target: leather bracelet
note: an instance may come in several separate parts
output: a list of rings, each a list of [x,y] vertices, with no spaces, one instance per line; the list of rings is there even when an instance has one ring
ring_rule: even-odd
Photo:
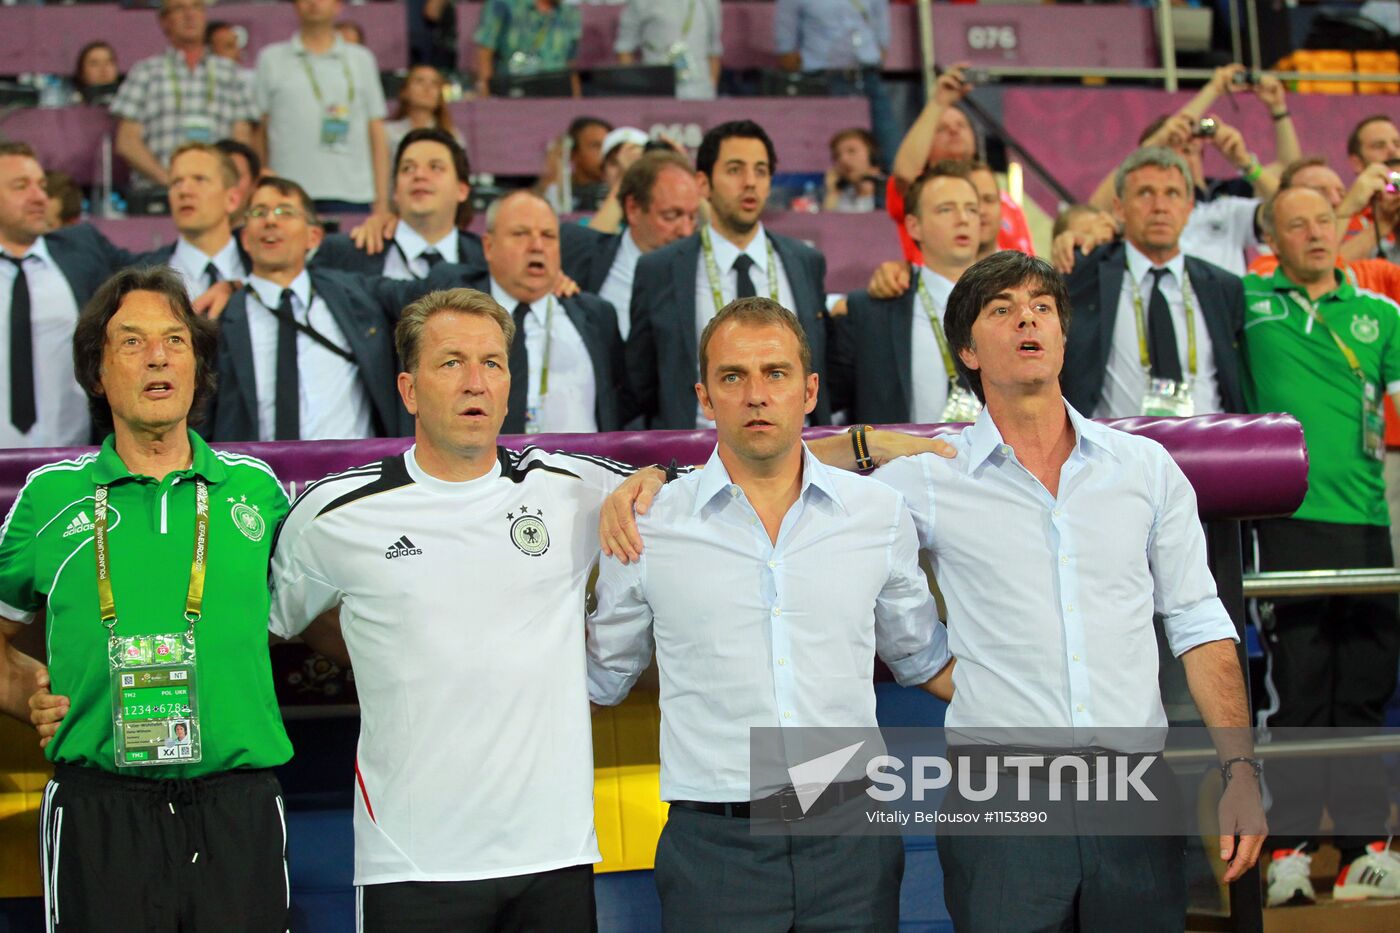
[[[1220,768],[1225,784],[1228,785],[1232,778],[1231,766],[1235,763],[1245,763],[1249,764],[1256,779],[1261,777],[1263,769],[1263,763],[1260,759],[1242,756],[1229,759],[1221,764]]]
[[[867,471],[875,468],[875,463],[869,452],[869,448],[866,434],[870,429],[870,425],[857,425],[852,427],[850,431],[857,470],[862,471]]]
[[[1289,118],[1291,115],[1290,111],[1286,110],[1277,114],[1271,114],[1271,117],[1274,122],[1278,122],[1285,119]]]

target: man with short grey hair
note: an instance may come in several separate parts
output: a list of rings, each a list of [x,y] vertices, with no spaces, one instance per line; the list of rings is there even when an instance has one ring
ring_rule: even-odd
[[[1062,380],[1065,395],[1077,409],[1101,418],[1143,415],[1187,416],[1212,412],[1244,410],[1238,349],[1245,300],[1239,278],[1198,258],[1183,255],[1179,240],[1193,207],[1194,182],[1189,166],[1180,155],[1164,147],[1146,147],[1131,154],[1115,172],[1113,212],[1123,229],[1123,241],[1104,245],[1077,260],[1067,282],[1076,321],[1069,334]]]

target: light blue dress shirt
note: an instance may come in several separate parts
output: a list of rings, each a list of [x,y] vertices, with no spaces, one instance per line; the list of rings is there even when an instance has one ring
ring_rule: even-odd
[[[950,661],[945,632],[918,561],[914,523],[902,498],[880,482],[825,467],[804,449],[802,487],[773,544],[744,492],[732,481],[716,450],[704,469],[667,484],[638,524],[646,546],[640,561],[628,565],[604,558],[596,588],[597,608],[588,618],[589,687],[592,700],[604,704],[619,703],[649,663],[655,643],[660,675],[662,799],[728,802],[750,800],[750,727],[876,727],[873,673],[877,653],[903,685],[922,684]]]
[[[879,64],[882,52],[890,43],[889,0],[778,0],[774,16],[775,49],[780,54],[800,51],[803,71],[846,69]]]
[[[1237,637],[1207,566],[1206,545],[1192,486],[1164,448],[1153,440],[1092,423],[1066,405],[1077,442],[1060,473],[1058,496],[1053,496],[1016,458],[986,411],[953,442],[958,454],[951,460],[927,454],[892,461],[873,475],[902,493],[913,512],[922,547],[931,550],[935,576],[946,604],[955,691],[945,724],[974,739],[979,727],[1072,727],[1075,744],[1119,747],[1104,729],[1164,727],[1167,722],[1158,686],[1158,654],[1152,614],[1162,614],[1171,651],[1177,656],[1203,643]],[[992,730],[987,741],[1005,742],[1005,733]]]

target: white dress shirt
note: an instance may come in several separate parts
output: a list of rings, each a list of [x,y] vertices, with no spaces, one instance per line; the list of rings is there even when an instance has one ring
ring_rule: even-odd
[[[591,358],[580,334],[561,303],[551,295],[531,303],[524,322],[524,339],[530,367],[527,400],[528,409],[538,413],[539,431],[547,433],[593,433],[597,431],[596,404],[596,380]],[[510,314],[521,302],[511,296],[492,277],[490,284],[492,297]],[[546,322],[549,322],[548,395],[541,394],[541,380],[544,373]]]
[[[219,274],[219,281],[243,281],[247,276],[236,241],[232,236],[222,249],[212,257],[206,254],[181,236],[177,241],[168,265],[182,276],[186,285],[187,292],[192,300],[205,292],[214,283],[207,274],[207,266],[212,262]]]
[[[949,382],[956,374],[947,372],[945,362],[925,308],[921,290],[916,284],[914,291],[914,310],[911,323],[911,421],[921,424],[935,424],[941,422],[948,395]],[[933,302],[937,325],[941,330],[949,296],[954,287],[954,282],[924,266],[918,270],[919,282],[924,283]]]
[[[1260,199],[1223,195],[1208,201],[1197,201],[1180,236],[1179,247],[1183,253],[1205,261],[1241,277],[1247,274],[1246,251],[1260,247],[1255,224],[1256,215]]]
[[[431,271],[427,261],[423,256],[424,251],[436,251],[446,263],[459,263],[458,232],[455,228],[435,243],[429,243],[406,223],[401,220],[396,229],[393,240],[387,243],[383,277],[400,280],[426,279]]]
[[[824,467],[804,448],[800,496],[784,517],[774,545],[742,489],[732,481],[716,450],[705,467],[668,484],[637,523],[647,546],[639,561],[628,565],[604,558],[596,587],[597,607],[588,620],[590,698],[605,705],[619,702],[650,662],[654,641],[660,675],[662,799],[731,802],[751,799],[749,759],[751,727],[876,727],[873,675],[877,652],[903,685],[925,683],[950,661],[946,635],[917,558],[918,543],[904,499],[870,479]],[[779,788],[759,787],[760,796]]]
[[[636,265],[642,254],[629,229],[623,233],[614,261],[598,294],[610,303],[617,312],[618,324],[622,340],[626,340],[630,330],[630,302]]]
[[[1161,613],[1173,655],[1211,641],[1237,638],[1210,574],[1194,490],[1178,466],[1158,442],[1089,422],[1065,403],[1077,441],[1061,472],[1055,497],[1021,464],[986,410],[952,442],[958,452],[952,460],[929,455],[896,459],[874,475],[903,494],[913,512],[922,547],[931,550],[935,575],[945,600],[951,649],[958,662],[953,673],[955,692],[945,723],[972,738],[984,727],[991,742],[1005,741],[998,727],[1073,728],[1074,745],[1111,745],[1115,738],[1100,729],[1165,727],[1167,723],[1158,686],[1158,652],[1152,615]]]
[[[1148,387],[1148,373],[1142,368],[1133,290],[1137,289],[1142,302],[1144,338],[1149,338],[1147,318],[1153,284],[1152,262],[1130,243],[1125,242],[1128,266],[1120,293],[1101,400],[1093,416],[1099,418],[1135,417],[1142,414],[1142,403]],[[1161,278],[1161,289],[1171,312],[1183,377],[1191,383],[1195,414],[1219,413],[1222,407],[1217,383],[1213,347],[1200,299],[1192,292],[1192,324],[1195,332],[1197,370],[1193,379],[1188,364],[1188,345],[1182,285],[1187,282],[1183,253],[1179,252],[1165,266],[1169,273]]]
[[[371,409],[358,366],[327,349],[307,334],[298,331],[297,342],[300,438],[305,440],[366,438],[372,435]],[[276,366],[279,321],[275,313],[281,299],[282,286],[253,275],[246,282],[253,292],[246,305],[253,353],[260,440],[275,440]],[[321,296],[312,296],[311,280],[304,269],[291,284],[294,318],[312,328],[335,345],[350,352],[351,346]]]
[[[737,297],[737,271],[732,267],[741,253],[748,255],[753,261],[748,273],[759,297],[771,297],[768,263],[768,242],[765,228],[760,222],[747,247],[742,250],[711,227],[710,234],[714,257],[720,274],[720,288],[725,305]],[[721,308],[716,306],[702,246],[698,262],[696,289],[696,325],[697,345],[705,327]],[[778,301],[783,307],[796,312],[795,301],[789,279],[775,249],[773,256],[778,284]],[[705,417],[697,400],[697,428],[714,429],[714,422]]]
[[[20,433],[11,422],[9,357],[11,297],[18,270],[12,262],[0,260],[0,331],[6,338],[0,352],[0,437],[0,448],[17,448],[84,445],[89,442],[89,415],[86,395],[74,378],[72,340],[79,309],[73,290],[48,251],[45,239],[39,236],[29,250],[24,265],[30,297],[36,420],[27,433]]]

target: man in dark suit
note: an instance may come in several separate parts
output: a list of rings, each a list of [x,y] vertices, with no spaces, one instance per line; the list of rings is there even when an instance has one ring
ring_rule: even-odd
[[[74,225],[46,235],[47,198],[44,172],[34,151],[23,142],[0,143],[0,300],[0,328],[4,328],[6,350],[0,350],[0,448],[86,445],[92,440],[86,397],[74,378],[71,346],[78,312],[112,273],[123,267],[129,258],[88,225]]]
[[[1194,182],[1185,160],[1167,148],[1149,147],[1138,150],[1120,165],[1115,176],[1115,214],[1123,227],[1123,242],[1103,245],[1077,260],[1067,282],[1073,313],[1061,381],[1063,394],[1077,410],[1092,417],[1126,417],[1146,414],[1190,415],[1222,411],[1244,411],[1239,344],[1243,327],[1244,295],[1240,278],[1199,259],[1181,254],[1179,238],[1193,207]],[[1151,390],[1153,386],[1175,387],[1175,391]]]
[[[631,330],[627,344],[627,372],[636,400],[650,428],[683,429],[712,426],[699,410],[694,387],[699,380],[697,347],[699,332],[721,307],[738,297],[764,295],[795,311],[811,346],[814,371],[826,378],[827,345],[823,255],[797,241],[765,231],[760,219],[777,162],[772,143],[763,129],[752,121],[734,121],[714,127],[705,135],[697,154],[697,180],[710,208],[710,223],[695,234],[641,257],[637,265],[631,301]],[[811,420],[819,424],[830,422],[831,404],[827,393],[820,392]]]
[[[694,233],[699,210],[700,191],[694,170],[684,156],[668,149],[645,153],[626,170],[618,186],[617,198],[626,219],[626,229],[608,235],[578,224],[562,224],[560,238],[563,270],[585,292],[599,294],[617,310],[619,329],[624,341],[630,333],[630,304],[636,265],[641,256]]]
[[[239,282],[246,278],[251,264],[233,232],[232,217],[239,207],[238,171],[230,156],[210,143],[186,143],[175,151],[169,166],[169,197],[172,219],[179,236],[175,242],[132,259],[132,265],[168,265],[182,275],[190,298],[196,298],[221,281]]]
[[[943,330],[943,319],[949,294],[964,271],[977,259],[980,231],[979,196],[966,163],[944,161],[936,164],[910,186],[905,199],[905,227],[922,252],[923,264],[911,270],[911,286],[896,298],[878,299],[866,289],[847,295],[848,314],[832,321],[829,387],[835,410],[846,409],[850,423],[934,423],[972,420],[980,406],[965,381],[960,379]]]
[[[425,279],[439,262],[476,266],[486,265],[480,238],[466,230],[472,216],[469,179],[470,169],[467,155],[451,134],[435,127],[411,130],[402,140],[395,154],[392,192],[398,218],[382,231],[361,227],[351,236],[337,234],[326,237],[312,260],[312,266],[397,279]]]
[[[446,267],[427,281],[401,282],[306,268],[306,254],[322,239],[311,199],[301,187],[288,179],[263,178],[254,189],[242,238],[253,264],[246,286],[231,298],[221,317],[217,365],[219,380],[206,431],[212,441],[349,438],[405,434],[410,420],[399,402],[395,386],[397,373],[392,334],[397,315],[404,306],[435,287],[450,287],[455,267]]]
[[[517,191],[493,202],[487,213],[487,228],[483,243],[488,268],[474,277],[464,275],[458,284],[487,293],[512,314],[518,328],[510,352],[511,389],[502,433],[509,433],[619,431],[636,413],[624,380],[623,346],[614,309],[597,295],[581,293],[565,298],[556,297],[561,277],[558,219],[549,203],[530,191]]]

